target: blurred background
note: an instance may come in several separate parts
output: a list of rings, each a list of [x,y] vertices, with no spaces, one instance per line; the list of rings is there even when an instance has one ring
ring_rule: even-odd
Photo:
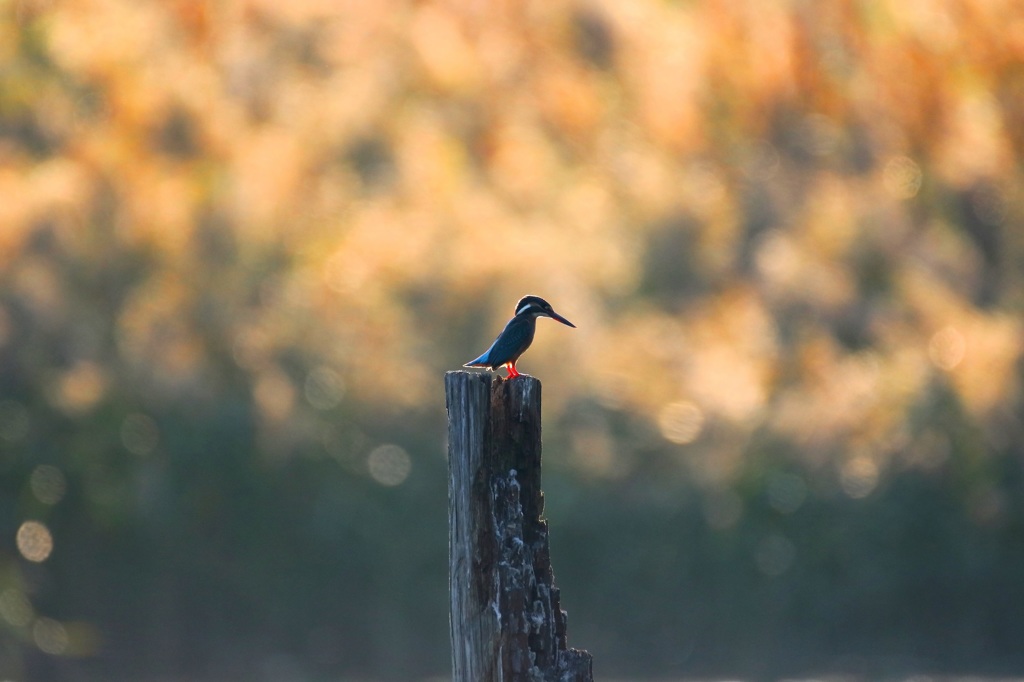
[[[1024,435],[1021,406],[1024,216],[1024,4],[1010,0],[715,0],[422,2],[329,0],[0,0],[0,679],[15,681],[443,680],[449,674],[444,374],[485,350],[525,293],[544,295],[578,330],[541,320],[535,344],[518,368],[544,380],[545,487],[555,573],[569,617],[569,644],[594,653],[597,679],[818,678],[927,680],[931,676],[1024,676]]]

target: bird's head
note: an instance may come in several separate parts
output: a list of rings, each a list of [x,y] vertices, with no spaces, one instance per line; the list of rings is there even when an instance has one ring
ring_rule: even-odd
[[[568,326],[575,328],[575,325],[554,311],[551,305],[547,301],[537,296],[529,295],[521,298],[516,307],[515,317],[531,316],[535,318],[539,316],[546,316],[556,320]]]

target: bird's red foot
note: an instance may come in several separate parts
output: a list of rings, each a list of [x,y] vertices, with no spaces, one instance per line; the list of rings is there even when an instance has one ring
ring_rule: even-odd
[[[506,367],[509,373],[506,379],[512,379],[521,375],[516,369],[514,363],[506,363]]]

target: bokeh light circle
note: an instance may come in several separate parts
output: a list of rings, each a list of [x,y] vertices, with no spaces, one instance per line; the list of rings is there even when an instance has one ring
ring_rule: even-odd
[[[411,459],[406,450],[395,444],[384,444],[371,451],[367,458],[368,469],[372,478],[382,485],[390,487],[401,485],[408,477],[411,471],[412,465]]]
[[[50,555],[53,549],[53,538],[48,528],[43,523],[36,521],[26,521],[20,527],[16,536],[16,542],[19,551],[25,559],[37,563],[45,561]]]

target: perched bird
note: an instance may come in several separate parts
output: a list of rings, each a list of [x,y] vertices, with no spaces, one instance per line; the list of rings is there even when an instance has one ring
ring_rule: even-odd
[[[492,371],[503,365],[509,370],[508,378],[512,379],[520,375],[515,366],[518,359],[531,345],[535,335],[536,319],[540,316],[547,316],[573,328],[576,326],[555,312],[550,304],[540,297],[529,295],[522,298],[517,304],[514,317],[510,320],[489,349],[480,356],[464,365],[466,367],[485,367]]]

